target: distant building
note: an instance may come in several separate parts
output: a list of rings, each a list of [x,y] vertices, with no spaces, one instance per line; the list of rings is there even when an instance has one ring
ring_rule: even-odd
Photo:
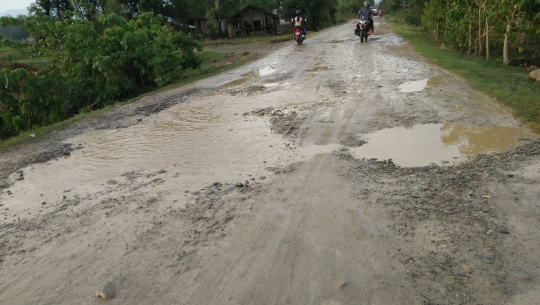
[[[269,11],[250,4],[227,20],[227,31],[230,36],[240,36],[258,34],[277,34],[277,26],[279,22],[279,16]]]
[[[188,23],[189,31],[197,36],[201,37],[204,36],[207,32],[207,24],[208,20],[207,18],[195,15],[190,15],[188,19]]]

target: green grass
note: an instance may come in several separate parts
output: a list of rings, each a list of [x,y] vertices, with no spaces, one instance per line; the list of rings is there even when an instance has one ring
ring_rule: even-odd
[[[412,44],[416,50],[428,59],[434,64],[454,73],[467,81],[472,88],[494,98],[499,102],[513,109],[515,115],[531,125],[536,132],[540,132],[540,85],[532,82],[529,78],[529,71],[517,67],[507,66],[497,63],[462,54],[452,50],[442,49],[432,38],[415,27],[409,26],[400,19],[387,17],[387,20],[396,34],[406,38],[408,42]]]
[[[250,36],[235,37],[231,38],[211,40],[203,40],[201,43],[205,46],[232,45],[249,44],[261,43],[259,44],[270,43],[277,43],[290,40],[290,33],[283,33],[285,34],[272,35]]]
[[[125,101],[118,102],[114,105],[110,105],[101,109],[89,112],[85,112],[74,116],[64,121],[56,123],[52,125],[40,127],[25,132],[6,140],[0,140],[0,151],[13,146],[37,139],[46,135],[52,131],[57,130],[64,129],[72,123],[110,111],[115,106],[119,106],[137,101],[146,96],[151,96],[158,93],[178,88],[189,84],[201,79],[233,69],[245,64],[258,58],[259,54],[237,54],[222,52],[208,51],[198,53],[203,62],[200,68],[195,70],[188,70],[181,79],[167,86],[140,95]],[[32,133],[34,137],[30,136]]]

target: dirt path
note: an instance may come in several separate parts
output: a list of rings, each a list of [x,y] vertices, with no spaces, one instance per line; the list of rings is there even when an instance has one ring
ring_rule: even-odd
[[[5,174],[0,200],[3,222],[0,237],[0,304],[22,304],[268,304],[536,304],[540,293],[540,228],[540,141],[503,107],[471,89],[463,81],[423,60],[379,18],[376,22],[376,34],[366,45],[353,36],[352,22],[309,37],[303,46],[291,44],[248,66],[128,105],[58,132],[42,140],[1,153],[0,172]],[[96,301],[96,296],[115,298]]]

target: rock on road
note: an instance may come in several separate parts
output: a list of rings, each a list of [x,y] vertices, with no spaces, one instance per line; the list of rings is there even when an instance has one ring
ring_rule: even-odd
[[[538,242],[540,211],[540,141],[505,108],[470,87],[460,79],[423,59],[401,38],[392,33],[382,18],[375,18],[376,35],[361,45],[352,22],[309,35],[303,46],[289,44],[258,61],[182,88],[151,96],[98,117],[88,119],[38,141],[5,151],[0,158],[0,172],[7,173],[1,182],[0,205],[3,221],[0,236],[0,304],[237,304],[537,304],[540,294],[540,246]]]

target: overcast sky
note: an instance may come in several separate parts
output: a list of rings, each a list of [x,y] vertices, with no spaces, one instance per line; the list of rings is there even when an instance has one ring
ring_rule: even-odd
[[[32,3],[36,0],[0,0],[0,12],[3,12],[12,9],[23,9],[29,7],[31,3]]]

